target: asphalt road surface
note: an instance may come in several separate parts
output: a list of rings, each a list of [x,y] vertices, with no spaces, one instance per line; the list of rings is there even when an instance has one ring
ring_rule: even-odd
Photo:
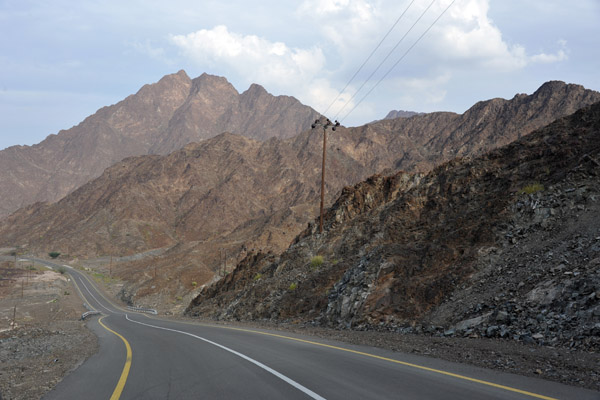
[[[304,336],[272,331],[171,321],[123,309],[101,293],[91,279],[78,270],[69,268],[68,272],[84,301],[103,315],[90,317],[88,325],[99,337],[100,351],[60,382],[44,399],[334,399],[576,399],[600,399],[600,393],[537,379],[503,373],[450,362],[363,346],[356,346]],[[36,259],[40,262],[55,268],[61,265]]]

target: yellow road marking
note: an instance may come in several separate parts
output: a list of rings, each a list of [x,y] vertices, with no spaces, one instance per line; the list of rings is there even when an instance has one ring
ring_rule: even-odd
[[[316,342],[287,336],[276,334],[240,328],[221,326],[214,326],[220,328],[258,334],[286,339],[338,350],[368,357],[382,360],[402,365],[418,369],[436,373],[452,377],[493,387],[521,394],[540,399],[549,400],[558,400],[558,399],[502,385],[449,372],[441,370],[401,361],[360,351],[345,348]]]
[[[126,383],[129,372],[131,365],[132,357],[132,353],[131,348],[128,342],[123,336],[107,327],[102,321],[105,317],[99,319],[100,325],[110,332],[114,334],[120,338],[124,343],[126,347],[127,352],[126,361],[122,372],[119,380],[109,400],[118,400],[120,397]]]

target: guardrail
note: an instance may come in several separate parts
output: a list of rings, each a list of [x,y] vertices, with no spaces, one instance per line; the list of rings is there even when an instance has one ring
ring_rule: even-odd
[[[93,315],[102,314],[100,313],[102,312],[93,310],[94,311],[90,311],[84,312],[81,316],[81,320],[85,320],[88,316]]]
[[[153,315],[157,315],[157,311],[154,309],[145,308],[141,307],[127,306],[127,308],[128,310],[137,312],[153,314]]]

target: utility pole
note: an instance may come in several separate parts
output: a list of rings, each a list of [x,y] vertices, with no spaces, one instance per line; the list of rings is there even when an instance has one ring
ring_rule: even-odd
[[[326,154],[326,133],[328,127],[332,127],[332,131],[335,131],[340,124],[337,120],[333,124],[328,118],[324,124],[318,118],[311,126],[313,130],[320,125],[323,129],[323,145],[322,168],[321,186],[320,203],[320,216],[319,233],[322,234],[323,230],[324,196],[325,176]]]

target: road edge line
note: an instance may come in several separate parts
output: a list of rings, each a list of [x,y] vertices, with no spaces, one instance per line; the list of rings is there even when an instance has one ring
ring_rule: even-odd
[[[244,354],[220,344],[192,333],[169,328],[152,325],[130,319],[126,314],[126,319],[131,322],[156,329],[169,331],[189,336],[215,346],[233,354],[259,367],[278,378],[282,380],[303,393],[316,400],[326,400],[325,398],[290,378],[260,362]]]
[[[544,400],[558,400],[558,399],[499,384],[445,371],[389,358],[368,353],[336,346],[326,344],[293,337],[270,333],[247,329],[222,326],[214,326],[220,328],[259,334],[286,339],[329,348],[356,354],[386,361],[414,368],[436,373],[493,387],[516,393],[517,393]]]

